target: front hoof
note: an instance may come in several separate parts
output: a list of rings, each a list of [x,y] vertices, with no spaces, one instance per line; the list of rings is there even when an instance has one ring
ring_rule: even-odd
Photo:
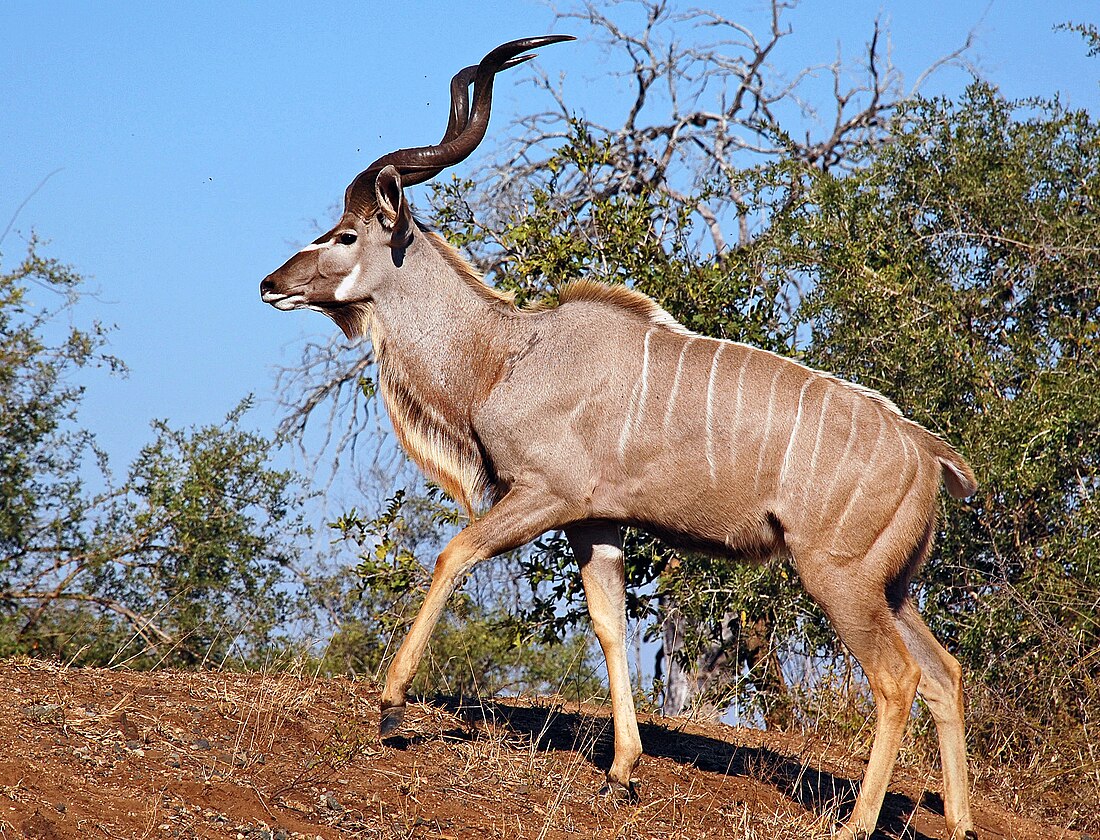
[[[626,785],[608,777],[605,783],[597,792],[597,798],[604,799],[616,803],[636,804],[640,799],[633,779]]]
[[[967,830],[964,834],[964,840],[978,840],[978,835],[976,831],[972,830]]]
[[[382,709],[379,727],[379,733],[380,737],[385,737],[391,734],[398,729],[403,720],[406,708],[402,705]]]

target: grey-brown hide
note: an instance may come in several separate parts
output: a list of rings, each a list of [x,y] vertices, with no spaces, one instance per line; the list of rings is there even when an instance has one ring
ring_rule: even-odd
[[[627,289],[583,281],[563,288],[558,305],[524,310],[487,286],[441,238],[416,226],[404,197],[400,166],[386,165],[365,181],[374,189],[329,232],[263,281],[263,298],[279,308],[316,308],[333,318],[349,336],[370,334],[378,364],[380,389],[400,441],[418,465],[469,510],[472,522],[440,554],[424,605],[389,669],[383,696],[383,735],[400,724],[408,688],[449,595],[476,562],[531,541],[550,529],[564,529],[577,555],[595,630],[607,659],[615,729],[615,754],[608,781],[630,792],[641,746],[627,671],[621,525],[632,525],[737,560],[788,551],[808,592],[819,602],[865,671],[878,709],[878,728],[863,785],[842,837],[867,836],[874,828],[917,688],[930,706],[940,734],[948,837],[975,837],[969,812],[960,666],[933,638],[906,595],[910,579],[931,548],[941,479],[955,497],[969,495],[977,486],[966,462],[941,439],[903,416],[886,397],[760,349],[692,334],[648,298]],[[408,236],[393,240],[403,224]]]

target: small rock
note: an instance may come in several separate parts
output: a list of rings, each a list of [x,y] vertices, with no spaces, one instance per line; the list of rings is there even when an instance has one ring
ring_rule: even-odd
[[[182,757],[177,753],[172,753],[168,758],[166,762],[167,766],[174,768],[180,768],[182,763]]]
[[[57,704],[35,704],[25,708],[24,713],[26,717],[37,722],[44,722],[53,720],[59,717],[62,707]]]
[[[140,735],[137,726],[130,721],[127,716],[125,710],[119,714],[117,721],[117,725],[124,738],[129,741],[137,740]]]
[[[202,738],[198,738],[193,741],[191,745],[193,749],[205,751],[211,749],[211,745],[208,739]]]
[[[54,805],[55,809],[60,813],[65,813],[67,809],[66,803],[59,802]]]

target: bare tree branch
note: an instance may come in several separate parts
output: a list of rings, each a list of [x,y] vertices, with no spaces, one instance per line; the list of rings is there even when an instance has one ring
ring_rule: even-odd
[[[47,604],[61,600],[73,601],[97,604],[126,618],[146,643],[151,645],[156,644],[151,637],[155,637],[162,643],[173,643],[173,637],[155,625],[151,620],[118,601],[108,597],[76,592],[41,591],[27,590],[10,590],[3,593],[3,597],[12,600],[29,600],[42,601]]]

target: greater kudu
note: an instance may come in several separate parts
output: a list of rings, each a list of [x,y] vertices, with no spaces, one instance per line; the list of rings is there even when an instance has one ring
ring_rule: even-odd
[[[788,551],[808,592],[822,605],[843,640],[862,665],[877,705],[878,729],[859,797],[840,835],[851,840],[873,832],[917,689],[929,704],[939,730],[948,836],[976,838],[969,812],[960,665],[933,638],[906,592],[933,541],[941,478],[953,497],[966,497],[977,488],[969,466],[945,441],[906,418],[884,396],[766,351],[690,333],[648,297],[627,288],[582,281],[564,287],[556,307],[518,309],[509,297],[488,287],[447,243],[415,221],[403,190],[464,159],[485,136],[495,72],[527,58],[519,53],[569,38],[550,35],[506,43],[454,78],[450,124],[440,144],[388,153],[356,177],[346,192],[344,213],[336,225],[261,282],[262,299],[280,309],[313,308],[331,317],[349,338],[369,334],[378,365],[380,389],[400,442],[414,461],[466,509],[472,521],[441,552],[423,606],[389,668],[382,698],[381,733],[392,733],[402,720],[408,688],[450,593],[477,562],[524,544],[551,529],[564,529],[578,560],[594,628],[607,660],[616,747],[608,779],[613,788],[633,793],[632,773],[642,751],[628,676],[621,525],[637,526],[725,557],[753,559]]]

